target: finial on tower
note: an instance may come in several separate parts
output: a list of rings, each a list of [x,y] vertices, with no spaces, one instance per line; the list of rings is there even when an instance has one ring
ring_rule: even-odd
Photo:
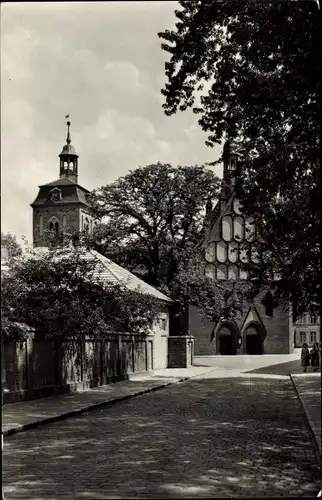
[[[71,123],[69,119],[70,117],[70,115],[68,114],[64,116],[66,117],[64,118],[68,119],[67,124],[68,129],[66,142],[68,143],[66,144],[71,144],[70,131],[70,127]]]

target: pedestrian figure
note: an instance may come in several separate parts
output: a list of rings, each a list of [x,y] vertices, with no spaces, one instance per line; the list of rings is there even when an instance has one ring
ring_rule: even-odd
[[[314,343],[313,347],[310,353],[311,361],[311,366],[313,367],[314,371],[317,371],[319,367],[320,363],[320,357],[319,346],[317,342],[315,343]]]
[[[306,372],[307,372],[307,366],[309,366],[310,362],[310,353],[308,347],[306,343],[304,343],[302,348],[301,355],[301,366],[303,367],[303,371]]]

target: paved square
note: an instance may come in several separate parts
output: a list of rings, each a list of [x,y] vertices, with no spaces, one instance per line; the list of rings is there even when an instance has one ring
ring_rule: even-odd
[[[210,373],[204,377],[170,387],[73,418],[9,437],[5,441],[3,457],[3,480],[6,500],[22,498],[29,499],[69,499],[73,498],[100,499],[116,498],[263,497],[315,497],[320,489],[320,473],[314,453],[311,437],[303,411],[289,379],[244,377],[234,378],[212,378]]]

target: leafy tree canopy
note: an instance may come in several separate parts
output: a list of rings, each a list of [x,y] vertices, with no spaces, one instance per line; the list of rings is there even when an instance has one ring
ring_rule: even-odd
[[[1,246],[2,246],[8,249],[8,255],[9,257],[13,257],[21,254],[22,250],[21,247],[17,241],[15,236],[9,233],[5,233],[1,232]]]
[[[1,289],[2,293],[1,310],[3,319],[1,333],[2,340],[18,337],[28,333],[28,328],[23,329],[18,325],[27,325],[41,331],[46,335],[72,338],[79,335],[90,336],[100,336],[112,331],[125,331],[137,333],[148,333],[154,321],[158,319],[161,305],[156,302],[154,298],[142,294],[136,291],[131,291],[120,285],[103,283],[98,274],[99,269],[96,262],[85,257],[87,252],[81,248],[54,248],[42,253],[33,251],[11,260],[2,276]]]
[[[202,166],[179,166],[175,168],[170,165],[159,163],[141,167],[118,179],[113,183],[94,191],[91,198],[92,209],[97,216],[105,217],[105,222],[94,230],[94,241],[97,249],[117,262],[133,270],[140,266],[147,271],[146,279],[151,284],[157,286],[172,279],[178,262],[189,248],[197,243],[203,223],[204,216],[202,212],[207,199],[216,197],[218,193],[219,181],[212,171]]]
[[[92,241],[96,249],[119,264],[138,274],[143,273],[143,278],[169,296],[174,300],[174,316],[179,316],[186,310],[188,305],[195,305],[204,317],[216,322],[223,315],[230,315],[241,303],[237,291],[244,285],[227,283],[220,285],[204,275],[197,245],[201,241],[204,218],[203,210],[207,199],[218,197],[219,181],[212,171],[203,167],[189,166],[174,167],[160,163],[138,168],[111,184],[94,191],[91,200],[93,212],[98,216],[104,216],[108,219],[94,230]]]
[[[243,159],[240,166],[237,193],[248,213],[257,214],[260,220],[262,233],[267,243],[266,253],[274,266],[279,265],[282,258],[285,278],[279,282],[285,298],[291,293],[293,300],[305,308],[319,290],[320,252],[319,237],[320,211],[319,137],[318,105],[320,81],[319,46],[320,19],[317,2],[287,2],[216,1],[208,2],[193,0],[179,2],[181,8],[175,11],[177,22],[174,31],[167,30],[159,35],[163,40],[161,47],[171,55],[164,68],[168,80],[162,92],[166,100],[163,106],[167,115],[192,108],[198,117],[199,124],[208,134],[207,146],[212,146],[226,139],[235,140]]]

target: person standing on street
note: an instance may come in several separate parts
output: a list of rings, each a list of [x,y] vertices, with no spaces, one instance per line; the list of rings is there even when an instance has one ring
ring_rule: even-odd
[[[306,372],[307,372],[307,366],[309,366],[310,362],[310,353],[308,347],[306,343],[304,343],[301,352],[301,366],[303,367],[303,371]]]
[[[319,346],[317,342],[313,345],[313,347],[310,353],[311,361],[311,365],[316,373],[320,365],[320,357]]]

